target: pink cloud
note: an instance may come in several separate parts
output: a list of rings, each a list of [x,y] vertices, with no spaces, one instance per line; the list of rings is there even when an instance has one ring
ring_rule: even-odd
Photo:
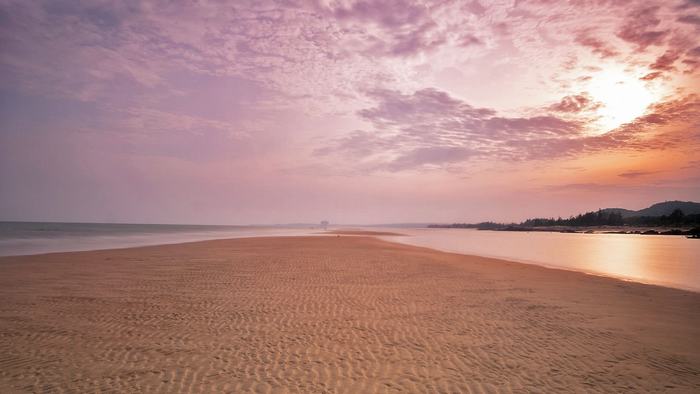
[[[145,194],[155,184],[149,207],[158,207],[158,200],[180,193],[222,195],[217,207],[250,203],[250,212],[273,212],[275,205],[263,206],[261,200],[277,201],[277,184],[304,203],[316,184],[329,182],[315,203],[327,200],[324,194],[345,186],[350,201],[398,171],[416,172],[400,176],[407,191],[436,173],[449,178],[457,168],[501,168],[514,163],[545,168],[554,160],[611,152],[646,152],[673,148],[678,155],[699,148],[698,93],[700,54],[697,42],[697,2],[519,1],[512,4],[480,1],[399,1],[389,0],[185,2],[151,3],[11,0],[0,5],[0,88],[3,94],[2,118],[3,193],[0,206],[31,210],[18,191],[7,205],[7,190],[33,190],[32,197],[64,193],[59,174],[70,173],[70,189],[83,191],[65,198],[103,193],[107,198],[118,189],[100,184],[102,178],[119,185],[124,165],[132,167],[128,176]],[[585,93],[592,82],[613,65],[662,89],[664,101],[651,106],[646,114],[606,134],[590,122],[599,104]],[[49,164],[35,163],[34,145],[50,156]],[[336,174],[354,178],[355,185],[331,181]],[[198,187],[182,188],[176,173]],[[172,209],[200,197],[172,201]]]
[[[316,150],[319,155],[341,154],[348,155],[356,160],[370,160],[372,169],[398,171],[421,168],[427,165],[441,166],[454,163],[491,158],[515,160],[546,160],[557,157],[579,155],[592,152],[609,151],[668,149],[673,147],[700,143],[698,132],[687,132],[700,124],[700,100],[695,95],[653,105],[647,114],[606,134],[594,136],[584,133],[585,121],[573,121],[552,116],[510,117],[499,116],[493,109],[475,108],[443,92],[435,90],[421,90],[410,94],[388,91],[371,92],[371,96],[377,101],[377,106],[361,110],[359,114],[374,125],[374,131],[356,131],[347,136],[339,138]],[[564,113],[577,113],[587,106],[592,105],[585,95],[567,97],[553,106]],[[679,127],[668,133],[655,134],[656,129],[676,123]],[[394,158],[382,158],[381,153],[391,153]],[[551,106],[540,111],[552,110]]]
[[[376,56],[410,56],[422,52],[431,50],[442,45],[446,42],[445,33],[439,29],[433,18],[433,12],[440,4],[432,5],[418,1],[403,1],[391,0],[387,1],[379,0],[360,0],[346,5],[316,6],[321,12],[329,14],[341,22],[350,23],[356,26],[372,25],[379,29],[379,32],[372,34],[365,33],[363,39],[368,44],[364,49],[369,54]]]
[[[575,42],[583,46],[591,49],[593,53],[598,55],[603,58],[612,58],[620,54],[615,50],[607,43],[599,39],[592,37],[589,32],[585,31],[581,31],[575,38]]]
[[[618,174],[619,177],[628,178],[637,178],[653,174],[656,172],[650,171],[631,170],[623,173]]]
[[[387,161],[383,159],[373,165],[375,169],[398,171],[417,168],[427,165],[441,165],[460,162],[473,158],[496,157],[529,157],[531,152],[525,146],[534,141],[551,146],[551,142],[579,135],[582,125],[577,122],[546,115],[527,117],[510,117],[498,116],[495,110],[484,108],[476,108],[441,91],[433,89],[425,89],[409,94],[386,90],[370,92],[369,96],[376,100],[376,106],[358,111],[360,116],[374,125],[374,132],[356,131],[347,136],[337,139],[330,144],[317,149],[317,154],[326,155],[333,153],[349,154],[357,158],[367,158],[382,153],[391,152],[395,158]]]
[[[674,70],[674,65],[675,61],[679,59],[681,55],[680,53],[674,50],[667,50],[664,54],[658,57],[654,63],[649,66],[653,70],[666,71]]]
[[[589,95],[583,92],[582,94],[566,96],[558,103],[552,105],[547,108],[555,112],[572,113],[577,113],[586,110],[595,109],[598,105],[594,103]]]
[[[389,0],[385,1],[377,0],[361,0],[354,2],[348,6],[337,6],[330,9],[333,15],[339,19],[349,19],[375,23],[383,27],[390,28],[396,28],[408,25],[416,25],[424,23],[430,16],[430,12],[426,6],[417,2],[407,2],[395,0]]]
[[[648,47],[652,45],[661,45],[668,35],[670,31],[662,29],[654,29],[660,24],[661,20],[657,15],[660,6],[651,6],[634,10],[627,16],[627,20],[620,28],[617,34],[619,38],[631,43],[637,45],[638,50],[643,51]]]
[[[662,76],[664,74],[660,71],[656,71],[647,74],[640,78],[641,80],[650,81],[654,80]]]
[[[384,169],[390,171],[398,171],[418,168],[424,165],[437,165],[441,166],[446,164],[462,162],[475,155],[475,152],[470,151],[469,148],[457,146],[432,146],[428,147],[419,147],[411,150],[403,154],[397,158],[386,163],[379,165],[377,169]]]
[[[691,24],[696,25],[700,25],[700,16],[692,14],[688,15],[686,15],[682,16],[677,19],[679,22]]]
[[[483,41],[476,36],[471,34],[466,34],[460,38],[460,45],[463,46],[467,47],[475,45],[482,45]]]

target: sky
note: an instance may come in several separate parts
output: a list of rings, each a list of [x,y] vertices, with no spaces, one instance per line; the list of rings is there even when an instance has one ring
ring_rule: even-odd
[[[535,216],[564,216],[605,207],[643,208],[657,201],[700,199],[700,1],[405,1],[383,0],[339,1],[64,1],[0,0],[0,220],[76,221],[166,223],[257,224],[306,222],[359,223],[515,221]]]

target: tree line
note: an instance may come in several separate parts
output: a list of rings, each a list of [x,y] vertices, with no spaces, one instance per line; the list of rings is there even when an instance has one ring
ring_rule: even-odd
[[[624,218],[621,213],[613,211],[606,211],[600,210],[572,216],[568,219],[556,218],[540,218],[528,219],[519,225],[532,227],[547,226],[571,226],[575,227],[596,226],[621,226],[625,225],[634,226],[692,226],[700,224],[700,214],[685,215],[682,210],[676,209],[670,215],[631,217]]]
[[[620,212],[598,210],[597,212],[588,212],[564,219],[560,217],[556,219],[552,218],[538,218],[528,219],[519,225],[531,227],[548,226],[618,226],[626,224]]]
[[[546,227],[557,226],[580,227],[609,226],[641,226],[658,227],[681,226],[700,226],[700,214],[684,214],[682,210],[676,209],[670,215],[654,216],[628,217],[624,218],[620,212],[605,210],[592,211],[565,218],[534,218],[528,219],[518,224],[513,223],[509,224],[492,222],[472,223],[456,223],[445,225],[431,225],[428,227],[455,228],[473,228],[489,230],[518,227],[524,228],[533,227]]]

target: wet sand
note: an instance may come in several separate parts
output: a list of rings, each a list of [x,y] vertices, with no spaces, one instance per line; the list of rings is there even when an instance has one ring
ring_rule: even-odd
[[[352,235],[356,236],[360,235],[369,236],[403,236],[406,234],[401,233],[382,231],[354,230],[356,229],[340,229],[342,230],[327,231],[322,234],[339,235]]]
[[[464,256],[386,242],[366,236],[332,236],[233,239],[127,249],[0,258],[0,392],[351,392],[448,392],[453,393],[520,392],[700,392],[700,294],[479,257]]]

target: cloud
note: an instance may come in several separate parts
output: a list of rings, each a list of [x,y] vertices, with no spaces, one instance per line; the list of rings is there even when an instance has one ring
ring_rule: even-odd
[[[618,174],[619,177],[628,178],[632,179],[649,175],[653,174],[656,172],[650,171],[631,170],[623,173]]]
[[[685,165],[680,168],[682,169],[700,169],[700,160],[689,160]]]
[[[590,32],[586,31],[582,31],[577,34],[575,38],[575,42],[581,45],[592,49],[592,52],[598,55],[602,58],[610,58],[619,55],[619,52],[614,49],[607,43],[597,38],[592,37]]]
[[[487,10],[488,9],[477,0],[473,0],[465,5],[465,9],[470,12],[476,15],[483,15]]]
[[[700,1],[698,0],[686,0],[685,2],[676,8],[683,10],[691,8],[698,6],[700,6]]]
[[[418,168],[424,165],[440,165],[458,162],[463,162],[475,154],[467,148],[456,146],[432,146],[430,147],[423,147],[417,148],[405,153],[393,160],[380,166],[379,168],[391,171],[398,171]]]
[[[548,107],[549,110],[557,112],[570,113],[578,113],[584,111],[584,110],[595,109],[598,105],[594,103],[589,95],[585,93],[582,93],[577,95],[572,95],[564,97],[560,102],[552,105]]]
[[[375,23],[386,28],[396,28],[408,25],[416,25],[428,18],[430,14],[427,7],[421,4],[414,2],[407,2],[395,0],[384,0],[366,1],[364,0],[355,2],[348,6],[339,5],[335,7],[330,7],[330,10],[335,17],[341,20],[349,19]]]
[[[685,15],[683,16],[682,16],[677,19],[679,22],[691,24],[696,25],[700,25],[700,16],[696,15]]]
[[[668,35],[670,30],[660,29],[654,29],[660,24],[661,20],[657,15],[660,8],[659,6],[651,6],[637,9],[628,14],[626,21],[618,31],[617,36],[626,41],[637,45],[638,51],[644,51],[649,46],[662,44]]]
[[[317,148],[312,152],[316,156],[324,156],[332,154],[339,153],[353,157],[366,157],[371,155],[380,150],[388,150],[393,148],[393,144],[390,140],[375,133],[358,130],[356,130],[341,138],[334,140],[332,144]]]
[[[470,138],[477,140],[483,139],[494,140],[500,137],[515,136],[523,137],[541,135],[566,135],[575,134],[580,131],[580,124],[548,115],[528,117],[510,117],[498,116],[494,109],[475,107],[444,92],[433,88],[426,88],[407,94],[387,89],[374,91],[367,94],[378,102],[375,107],[360,110],[357,115],[372,123],[378,130],[393,127],[414,138],[427,141],[436,136],[444,140],[461,141]]]
[[[0,60],[3,87],[24,93],[79,100],[129,113],[129,124],[121,123],[125,130],[135,130],[141,121],[150,130],[205,130],[216,135],[243,128],[234,120],[263,100],[268,108],[304,114],[314,121],[330,113],[352,122],[347,135],[332,130],[328,143],[313,150],[315,158],[340,154],[383,163],[397,161],[394,169],[448,163],[452,160],[511,159],[526,160],[598,150],[659,144],[661,139],[641,141],[640,136],[656,122],[670,122],[665,109],[601,137],[588,134],[589,118],[596,105],[585,93],[576,93],[591,70],[582,53],[592,53],[636,65],[652,63],[643,80],[669,81],[671,74],[696,69],[697,44],[687,33],[693,29],[686,14],[670,6],[628,7],[606,2],[592,6],[551,2],[517,2],[514,6],[483,2],[370,0],[350,1],[242,1],[233,6],[216,2],[194,3],[166,3],[156,7],[129,3],[79,2],[13,2],[3,6],[6,16],[0,26],[3,54]],[[531,98],[523,92],[536,90],[541,103],[550,103],[561,91],[539,95],[549,87],[547,79],[570,84],[572,93],[552,104],[526,112],[496,112],[495,104],[481,105],[474,97],[493,95],[487,90],[505,78],[509,83],[496,86],[524,86],[517,92],[505,90],[511,108],[530,106]],[[464,68],[460,78],[467,78],[470,68],[484,74],[484,85],[470,79],[474,92],[459,91],[466,82],[460,79],[434,87],[440,70]],[[195,87],[181,84],[185,73],[234,80],[221,91],[208,88],[194,96]],[[229,102],[237,93],[248,97],[248,82],[267,92],[264,98],[253,97],[247,102]],[[201,108],[208,97],[217,111]],[[670,144],[681,137],[676,135],[663,140]],[[562,55],[573,60],[562,66]],[[451,160],[440,161],[440,152]],[[219,118],[228,111],[231,119]]]
[[[700,124],[700,96],[694,93],[688,95],[667,101],[659,102],[652,104],[645,115],[638,118],[634,121],[622,127],[621,130],[634,129],[664,125],[674,122],[684,122],[692,125],[696,125]]]
[[[422,2],[416,1],[382,0],[362,0],[344,4],[334,4],[327,6],[318,5],[317,9],[323,14],[331,16],[341,23],[352,25],[355,31],[364,32],[359,39],[366,43],[360,50],[374,56],[410,56],[436,48],[446,43],[446,33],[441,30],[433,18],[436,6],[430,6]]]
[[[416,2],[408,2],[396,0],[362,0],[355,2],[348,6],[341,5],[329,8],[333,15],[341,20],[349,19],[375,23],[385,28],[398,28],[410,25],[416,25],[422,23],[431,16],[427,7]]]
[[[355,131],[346,136],[338,138],[316,150],[316,154],[325,155],[337,153],[353,156],[357,160],[369,160],[373,168],[390,171],[397,171],[462,162],[471,158],[500,157],[527,157],[529,152],[521,152],[522,143],[547,139],[559,139],[579,135],[582,131],[580,123],[547,115],[527,117],[513,117],[499,116],[494,109],[474,107],[437,89],[422,89],[409,94],[388,90],[369,91],[367,95],[375,100],[375,106],[358,111],[358,115],[373,125],[374,131]]]
[[[270,88],[299,96],[327,92],[330,86],[337,91],[360,81],[371,81],[378,72],[369,66],[374,60],[356,56],[339,42],[339,37],[355,39],[360,36],[346,32],[331,19],[322,19],[308,7],[282,3],[240,1],[234,7],[221,3],[168,3],[154,7],[127,3],[33,2],[13,2],[2,8],[13,17],[0,25],[0,34],[3,38],[3,54],[0,63],[6,77],[2,79],[4,85],[14,84],[24,91],[50,96],[76,98],[89,101],[111,100],[115,89],[129,90],[132,95],[147,96],[177,93],[170,85],[169,75],[175,70],[186,70],[196,73],[219,76],[233,76],[257,81]]]
[[[474,107],[442,91],[434,89],[422,89],[409,94],[389,90],[367,92],[376,102],[375,106],[361,110],[357,114],[374,126],[372,131],[356,131],[346,136],[334,139],[316,150],[317,154],[327,155],[336,154],[347,155],[365,168],[389,171],[400,171],[430,167],[436,167],[473,160],[545,160],[594,152],[618,150],[645,151],[651,149],[666,149],[674,146],[700,144],[699,131],[688,132],[700,123],[700,99],[693,95],[651,106],[648,113],[629,123],[602,135],[591,135],[586,128],[587,119],[574,120],[548,115],[521,117],[500,116],[494,109]],[[569,115],[578,113],[592,102],[581,96],[568,96],[553,107]],[[543,113],[552,110],[550,106],[539,110]],[[678,126],[667,130],[672,125]]]
[[[513,6],[486,2],[370,0],[348,1],[257,1],[241,0],[234,6],[217,2],[160,4],[156,7],[128,2],[13,2],[2,6],[8,16],[0,26],[3,48],[2,65],[6,84],[20,84],[23,90],[90,101],[108,100],[115,89],[127,90],[140,97],[170,90],[169,72],[176,69],[218,76],[232,76],[258,81],[270,88],[308,102],[313,101],[316,109],[342,105],[343,98],[360,96],[359,92],[380,86],[403,90],[429,87],[432,76],[428,72],[423,80],[414,78],[416,67],[429,65],[436,70],[468,63],[476,57],[491,53],[484,61],[536,64],[550,74],[542,64],[571,50],[571,37],[560,32],[573,32],[573,41],[603,57],[624,56],[626,48],[609,35],[614,30],[622,38],[643,47],[671,41],[679,29],[668,24],[686,25],[670,7],[636,7],[624,18],[626,7],[604,2],[591,6],[578,2],[564,6],[556,3],[518,2]],[[674,35],[665,41],[656,36],[672,30]],[[686,65],[692,60],[680,59]]]
[[[380,127],[385,124],[406,124],[432,121],[437,116],[441,116],[448,113],[463,119],[477,119],[494,115],[495,111],[484,108],[475,108],[463,102],[452,97],[445,92],[432,88],[427,88],[416,91],[412,94],[403,94],[397,91],[386,89],[370,91],[367,95],[377,101],[377,106],[359,111],[358,115]]]
[[[604,184],[596,183],[568,183],[570,184],[552,185],[546,186],[545,189],[555,192],[574,191],[599,192],[606,192],[619,187],[619,185]]]
[[[667,50],[664,54],[658,57],[654,63],[650,65],[650,68],[654,70],[665,71],[669,71],[675,69],[673,65],[675,61],[679,59],[681,54],[677,51],[673,50]]]
[[[656,71],[647,74],[642,77],[639,78],[642,80],[647,81],[651,81],[656,79],[662,76],[664,74],[660,71]]]
[[[483,41],[476,36],[472,34],[466,34],[460,38],[459,42],[461,46],[468,47],[478,45],[483,45]]]

